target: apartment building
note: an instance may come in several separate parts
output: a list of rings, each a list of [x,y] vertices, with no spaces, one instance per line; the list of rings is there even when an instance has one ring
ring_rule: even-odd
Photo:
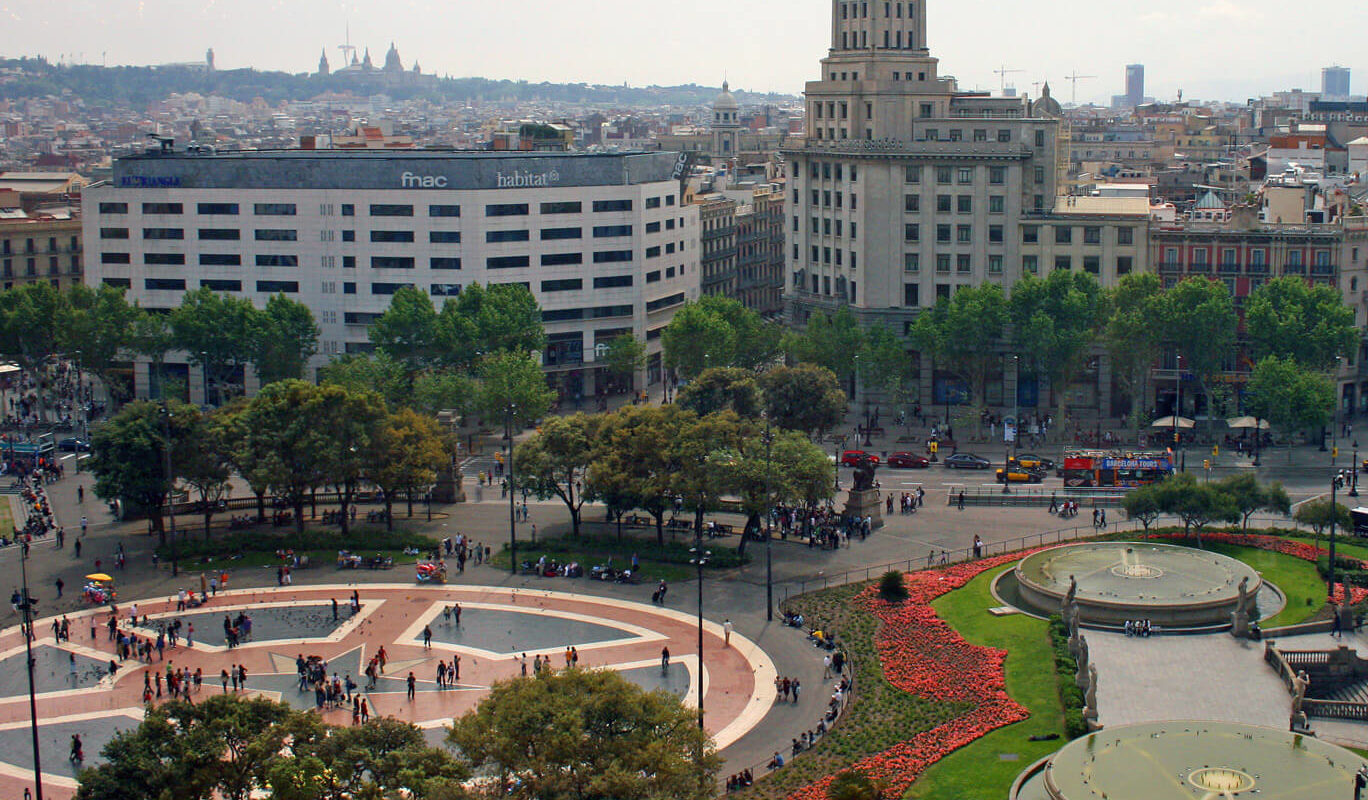
[[[65,288],[82,282],[82,221],[78,218],[28,215],[16,211],[0,216],[0,285],[7,290],[26,283],[45,281],[58,288]]]

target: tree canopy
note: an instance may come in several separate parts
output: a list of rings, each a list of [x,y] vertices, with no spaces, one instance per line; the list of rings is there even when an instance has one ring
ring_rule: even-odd
[[[664,364],[686,379],[692,378],[711,367],[733,367],[754,370],[774,360],[779,354],[780,334],[778,328],[768,323],[734,299],[706,294],[698,300],[687,303],[677,311],[662,333]]]
[[[1245,327],[1252,357],[1257,361],[1268,355],[1292,360],[1310,369],[1325,370],[1334,366],[1336,357],[1351,354],[1357,334],[1353,309],[1346,305],[1338,289],[1332,285],[1308,284],[1303,278],[1290,275],[1271,279],[1253,291],[1245,301]]]
[[[976,287],[970,286],[962,288],[949,298],[940,298],[932,308],[920,313],[912,325],[911,337],[923,354],[930,354],[938,367],[959,376],[969,386],[974,405],[983,406],[990,369],[1001,363],[1000,347],[1004,340],[1009,308],[1002,286],[992,283],[986,283]]]
[[[1049,377],[1052,394],[1056,401],[1059,421],[1067,420],[1068,386],[1080,372],[1090,348],[1105,323],[1106,298],[1095,278],[1090,273],[1056,269],[1044,280],[1028,274],[1013,286],[1009,307],[1013,334],[1013,344],[1023,361]]]

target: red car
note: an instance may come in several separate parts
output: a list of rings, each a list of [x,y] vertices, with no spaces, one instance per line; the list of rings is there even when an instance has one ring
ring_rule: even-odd
[[[899,452],[891,455],[888,460],[888,466],[892,468],[927,468],[931,465],[929,459],[925,456],[908,452]]]
[[[848,450],[843,452],[840,462],[842,465],[851,467],[858,466],[862,459],[868,457],[875,466],[880,463],[879,456],[859,450]]]

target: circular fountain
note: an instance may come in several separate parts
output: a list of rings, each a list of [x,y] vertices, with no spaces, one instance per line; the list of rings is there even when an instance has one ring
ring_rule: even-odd
[[[1240,561],[1215,553],[1180,546],[1132,542],[1097,542],[1061,546],[1032,554],[999,578],[993,587],[1001,600],[1039,617],[1059,613],[1065,599],[1071,597],[1077,608],[1081,625],[1118,626],[1127,621],[1145,619],[1162,628],[1195,628],[1230,625],[1233,612],[1243,603],[1250,619],[1258,619],[1254,606],[1281,607],[1281,594],[1264,584],[1257,571]]]
[[[1264,800],[1352,797],[1355,773],[1366,763],[1352,752],[1321,740],[1270,728],[1220,722],[1178,721],[1140,724],[1103,729],[1070,742],[1053,755],[1029,767],[1016,779],[1009,800],[1221,800],[1258,797]]]

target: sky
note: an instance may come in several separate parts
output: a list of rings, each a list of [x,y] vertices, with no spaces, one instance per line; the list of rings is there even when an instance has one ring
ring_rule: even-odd
[[[336,68],[349,25],[351,44],[369,49],[377,66],[394,40],[407,68],[417,59],[427,73],[560,82],[717,85],[728,76],[733,88],[800,93],[829,47],[831,0],[588,0],[523,0],[516,2],[449,0],[0,0],[0,56],[42,55],[54,60],[116,65],[198,60],[212,46],[219,68],[251,67],[299,72],[315,70],[321,49]],[[1355,68],[1354,94],[1368,90],[1368,68],[1357,36],[1368,22],[1368,4],[1351,0],[1322,0],[1306,18],[1271,0],[1150,0],[1142,4],[1091,0],[1008,3],[979,0],[927,0],[929,45],[943,73],[958,77],[961,88],[999,89],[999,67],[1023,70],[1004,77],[1032,96],[1038,81],[1049,80],[1055,97],[1068,103],[1074,90],[1066,75],[1092,75],[1076,82],[1077,100],[1105,102],[1123,91],[1123,70],[1127,63],[1145,63],[1148,95],[1170,101],[1181,89],[1186,99],[1238,101],[1290,88],[1320,89],[1320,68],[1335,63]]]

